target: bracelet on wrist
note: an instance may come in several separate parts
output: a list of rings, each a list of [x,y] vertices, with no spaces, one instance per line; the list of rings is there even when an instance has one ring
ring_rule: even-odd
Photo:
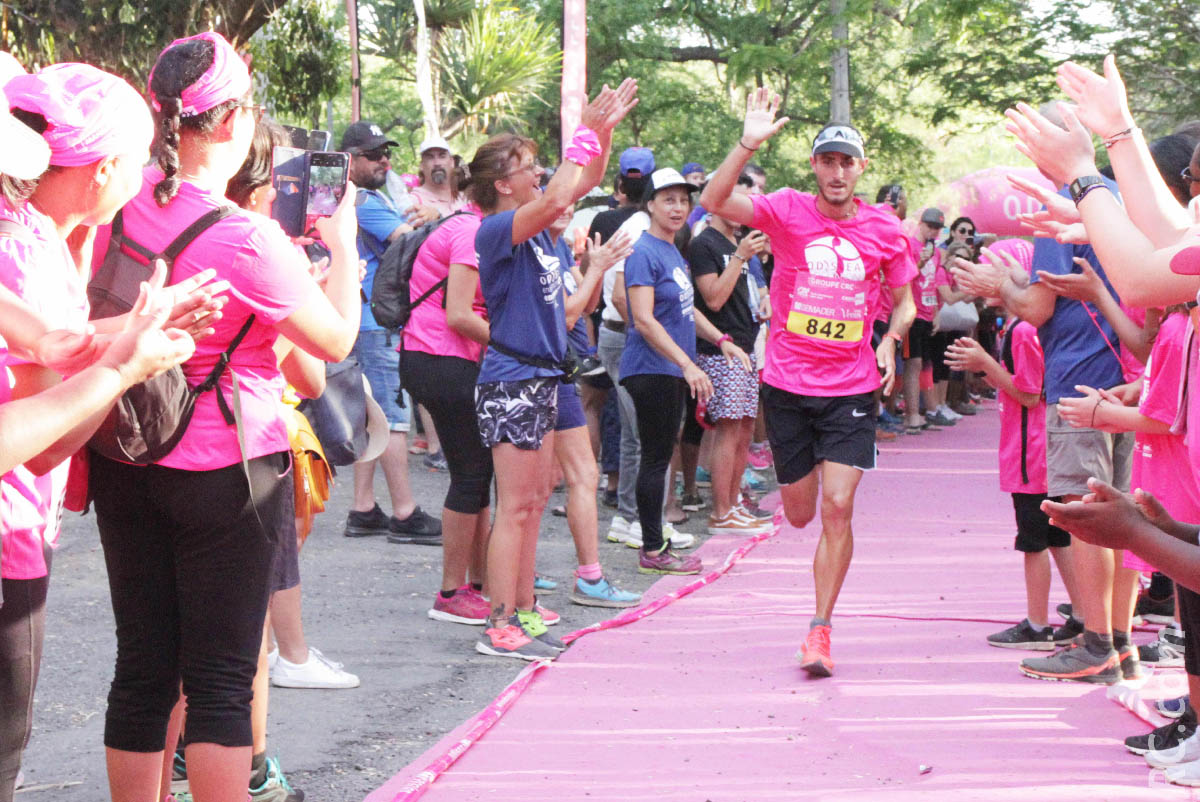
[[[1103,138],[1104,148],[1109,149],[1119,142],[1127,140],[1131,140],[1135,132],[1140,132],[1140,127],[1132,126],[1115,134]]]
[[[1103,398],[1098,398],[1097,402],[1093,409],[1092,415],[1091,417],[1090,428],[1095,428],[1096,418],[1096,414],[1100,406],[1103,402]]]
[[[753,147],[747,146],[744,142],[744,137],[739,139],[738,145],[750,152],[756,152],[758,148],[757,147],[751,148]]]
[[[1087,194],[1097,189],[1107,188],[1103,178],[1097,174],[1089,174],[1078,177],[1069,184],[1069,192],[1072,200],[1077,206]]]
[[[717,348],[720,348],[723,343],[727,341],[732,341],[732,337],[727,333],[721,335],[718,339],[715,344]]]

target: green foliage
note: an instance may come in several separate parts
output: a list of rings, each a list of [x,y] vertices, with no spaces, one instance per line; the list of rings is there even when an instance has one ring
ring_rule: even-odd
[[[461,128],[476,132],[490,131],[495,124],[520,122],[516,112],[520,104],[531,99],[541,100],[538,93],[550,82],[560,65],[561,53],[551,44],[555,38],[552,31],[532,17],[522,14],[513,7],[499,4],[488,4],[472,13],[461,29],[447,32],[440,40],[435,61],[441,72],[441,85],[452,131]]]
[[[343,84],[343,76],[347,74],[349,48],[344,38],[346,29],[330,26],[328,22],[336,7],[330,0],[290,0],[252,40],[255,68],[265,73],[268,98],[275,112],[310,121],[314,127],[319,127],[319,117],[322,104],[336,95]]]
[[[158,53],[173,40],[205,30],[218,30],[240,48],[287,0],[105,0],[6,0],[0,30],[1,43],[30,69],[58,61],[84,61],[125,77],[136,86],[144,86],[150,69]]]

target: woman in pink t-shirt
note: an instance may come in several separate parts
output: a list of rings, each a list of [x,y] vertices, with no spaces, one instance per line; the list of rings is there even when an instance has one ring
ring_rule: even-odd
[[[442,514],[443,563],[441,588],[427,614],[431,619],[473,625],[486,625],[490,607],[483,593],[487,544],[490,525],[490,490],[493,474],[492,453],[481,444],[473,390],[479,373],[479,357],[489,337],[489,327],[479,280],[475,241],[481,218],[480,209],[472,202],[433,231],[418,250],[410,282],[410,295],[414,300],[432,291],[425,301],[414,307],[404,328],[400,348],[402,385],[430,413],[449,468],[450,480]]]
[[[31,730],[32,699],[41,657],[51,549],[57,537],[70,456],[96,428],[98,416],[127,388],[188,356],[192,340],[181,331],[167,336],[160,330],[167,311],[157,307],[169,294],[144,294],[135,308],[139,331],[112,339],[98,362],[63,382],[50,368],[5,355],[2,400],[19,399],[0,406],[0,450],[6,471],[0,481],[0,566],[3,602],[0,606],[0,802],[11,801],[22,750]],[[13,339],[26,342],[25,355],[39,357],[40,349],[28,347],[48,329],[84,330],[88,306],[79,269],[64,236],[77,228],[105,223],[136,190],[139,167],[149,153],[149,116],[139,95],[125,81],[87,65],[60,63],[33,75],[14,76],[3,89],[16,118],[43,137],[51,167],[39,177],[21,181],[8,175],[0,178],[0,216],[7,228],[0,240],[0,283],[5,287],[4,328],[20,328]],[[84,336],[74,369],[84,368],[94,353]],[[143,361],[153,348],[160,353],[153,365]]]
[[[202,232],[172,265],[175,281],[212,266],[229,285],[228,302],[183,372],[194,383],[209,374],[238,331],[248,327],[214,391],[200,395],[190,424],[174,451],[154,465],[134,466],[93,455],[90,480],[110,584],[119,649],[104,730],[113,800],[156,799],[168,717],[182,684],[187,699],[186,758],[190,788],[197,800],[236,799],[246,796],[252,742],[249,707],[281,517],[290,513],[289,443],[278,405],[283,383],[272,346],[280,334],[320,360],[339,361],[349,353],[357,333],[360,306],[352,190],[332,217],[319,219],[317,227],[333,257],[324,295],[309,274],[306,262],[276,223],[253,212],[238,210],[223,196],[228,180],[238,172],[249,150],[259,110],[250,103],[251,80],[244,61],[221,36],[209,33],[174,42],[158,57],[148,84],[156,114],[158,164],[145,169],[140,192],[121,212],[124,237],[158,253],[199,218],[222,207],[232,212]],[[239,386],[241,427],[228,423],[218,403],[218,393],[232,403],[234,380]],[[100,232],[95,253],[100,260],[108,247],[109,232]]]

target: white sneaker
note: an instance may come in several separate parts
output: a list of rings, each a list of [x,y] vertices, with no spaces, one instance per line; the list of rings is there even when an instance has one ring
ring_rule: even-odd
[[[279,651],[277,647],[268,652],[267,658],[269,671],[274,671],[276,665],[279,657]]]
[[[1168,749],[1148,751],[1145,755],[1146,763],[1153,768],[1165,768],[1200,760],[1200,731]]]
[[[1198,760],[1171,766],[1165,769],[1164,774],[1169,782],[1174,784],[1195,787],[1200,787],[1200,760]]]
[[[640,533],[640,525],[635,522],[632,523],[620,515],[613,515],[607,535],[608,542],[621,543],[627,543],[632,525],[637,525]],[[640,547],[640,541],[637,547]]]
[[[307,662],[300,664],[294,664],[280,656],[271,675],[271,683],[278,687],[322,689],[342,689],[359,687],[360,681],[357,676],[343,670],[342,665],[326,658],[318,649],[310,646]]]
[[[695,545],[696,541],[693,535],[678,532],[672,523],[662,521],[662,535],[664,540],[668,540],[673,549],[687,549]],[[640,522],[634,521],[629,527],[629,533],[625,542],[626,546],[636,549],[642,549],[643,543]]]
[[[953,410],[947,405],[943,404],[938,407],[937,411],[945,417],[954,420],[960,420],[963,416]]]
[[[643,545],[641,533],[641,526],[640,521],[634,521],[628,525],[627,532],[624,542],[627,547],[635,549],[641,549]]]

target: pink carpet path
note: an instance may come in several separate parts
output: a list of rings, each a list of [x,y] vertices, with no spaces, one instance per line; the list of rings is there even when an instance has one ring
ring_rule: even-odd
[[[1012,548],[1014,529],[1010,499],[996,488],[997,413],[989,404],[982,413],[948,430],[907,437],[881,447],[878,470],[863,477],[855,517],[856,553],[833,620],[834,678],[815,681],[800,671],[794,657],[813,610],[811,556],[820,531],[817,521],[800,531],[785,525],[779,534],[756,545],[720,579],[630,625],[582,636],[555,664],[526,676],[529,685],[499,721],[420,796],[425,802],[611,800],[626,802],[773,802],[777,800],[1150,800],[1200,799],[1163,781],[1120,744],[1123,736],[1146,731],[1149,726],[1107,698],[1104,687],[1027,680],[1016,669],[1025,652],[988,647],[984,636],[1024,616],[1021,561]],[[470,720],[368,797],[366,802],[395,802],[430,763],[456,746]],[[708,570],[745,541],[714,537],[701,549]],[[651,600],[686,584],[687,578],[663,578],[646,595]],[[1056,582],[1051,605],[1067,598]],[[614,548],[601,559],[629,559]]]

